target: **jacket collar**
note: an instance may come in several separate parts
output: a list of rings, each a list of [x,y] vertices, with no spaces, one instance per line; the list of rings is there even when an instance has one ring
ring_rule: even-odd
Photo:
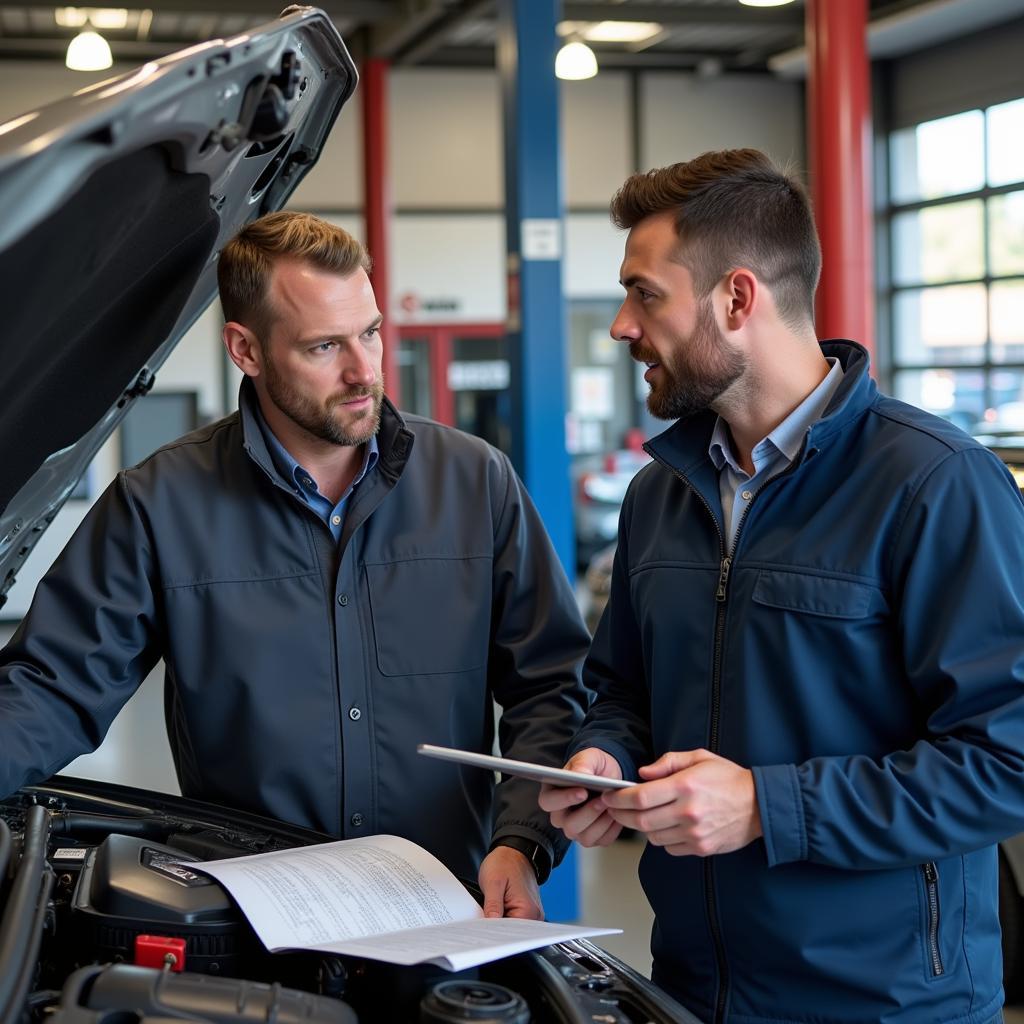
[[[844,377],[821,418],[809,429],[803,457],[810,448],[819,448],[861,416],[877,399],[877,388],[869,373],[869,354],[859,343],[845,340],[829,340],[821,343],[823,355],[838,359],[844,371]],[[711,464],[708,449],[717,415],[710,410],[704,410],[678,421],[643,446],[657,460],[691,479],[704,475]]]
[[[386,396],[382,404],[380,427],[377,434],[379,457],[376,472],[383,473],[391,483],[397,480],[412,449],[414,436],[407,426],[402,416]],[[256,417],[257,394],[251,380],[247,375],[241,382],[238,401],[244,450],[272,480],[279,483],[279,477]]]

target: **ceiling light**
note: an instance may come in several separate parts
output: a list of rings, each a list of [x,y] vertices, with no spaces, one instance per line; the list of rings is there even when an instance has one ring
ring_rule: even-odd
[[[577,21],[563,21],[558,24],[557,31],[560,36],[596,42],[627,43],[643,42],[664,32],[664,25],[654,22],[607,20],[599,22]]]
[[[80,28],[86,25],[88,21],[88,15],[85,9],[74,7],[57,7],[54,12],[55,21],[58,26],[70,28]]]
[[[563,45],[556,56],[555,71],[557,78],[565,80],[583,80],[596,76],[598,69],[596,58],[592,50],[583,42],[576,40]]]
[[[586,40],[598,42],[641,42],[654,37],[663,31],[663,26],[655,22],[637,22],[608,20],[599,22],[584,30],[582,34]]]
[[[746,6],[757,7],[774,7],[781,6],[793,2],[793,0],[739,0],[740,3]]]
[[[68,69],[80,71],[97,71],[109,68],[112,64],[112,54],[108,43],[100,34],[90,29],[86,29],[73,38],[69,44],[65,62]]]
[[[128,10],[123,8],[97,8],[89,10],[89,19],[93,27],[98,30],[120,30],[125,29],[128,23]]]
[[[128,11],[124,8],[59,7],[55,9],[54,16],[56,24],[61,27],[72,28],[82,28],[90,24],[96,29],[107,30],[120,30],[126,28],[128,21]]]

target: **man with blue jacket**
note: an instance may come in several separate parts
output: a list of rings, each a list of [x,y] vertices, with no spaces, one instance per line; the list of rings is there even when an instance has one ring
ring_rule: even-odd
[[[610,598],[584,671],[598,695],[572,747],[569,769],[640,780],[637,786],[600,796],[545,787],[540,800],[556,825],[586,846],[609,844],[624,826],[647,835],[640,876],[655,913],[654,978],[708,1023],[881,1022],[983,1024],[999,1018],[1002,1001],[996,842],[1024,827],[1024,510],[1019,492],[1000,460],[950,424],[878,393],[859,344],[816,340],[812,312],[821,254],[806,193],[755,150],[707,153],[695,160],[631,177],[611,203],[614,222],[629,230],[620,277],[627,296],[610,330],[646,368],[651,412],[677,423],[647,446],[654,460],[632,483],[622,510]]]

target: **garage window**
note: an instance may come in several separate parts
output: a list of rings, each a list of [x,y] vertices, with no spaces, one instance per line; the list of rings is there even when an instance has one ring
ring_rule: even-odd
[[[902,128],[889,134],[889,273],[890,362],[893,390],[898,397],[946,417],[973,434],[1024,434],[1024,102],[1023,98]]]

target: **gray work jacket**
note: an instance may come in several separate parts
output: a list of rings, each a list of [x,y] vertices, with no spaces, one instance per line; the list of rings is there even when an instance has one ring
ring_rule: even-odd
[[[340,543],[275,470],[252,412],[255,392],[243,381],[239,412],[167,445],[111,483],[37,589],[31,608],[0,660],[0,792],[45,778],[100,742],[111,722],[161,656],[166,661],[166,721],[181,789],[189,797],[253,811],[344,837],[393,832],[420,843],[464,876],[473,876],[491,841],[511,835],[536,841],[557,860],[566,843],[536,805],[536,784],[510,778],[495,788],[491,773],[417,756],[420,741],[490,752],[494,734],[493,698],[502,708],[499,740],[505,755],[559,766],[586,704],[579,677],[588,639],[576,603],[535,509],[506,457],[479,439],[419,417],[404,418],[385,401],[378,466],[352,494]]]

